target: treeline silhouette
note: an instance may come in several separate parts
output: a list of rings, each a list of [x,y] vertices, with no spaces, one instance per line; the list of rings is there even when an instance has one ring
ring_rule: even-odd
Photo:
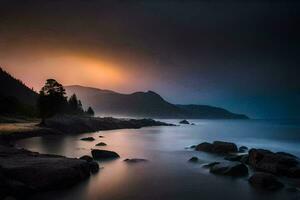
[[[43,120],[54,115],[59,114],[82,115],[94,116],[94,111],[90,106],[85,112],[84,110],[81,101],[76,98],[78,97],[74,94],[68,99],[66,95],[64,87],[54,79],[48,79],[44,86],[38,94],[32,89],[26,86],[22,81],[17,79],[12,76],[7,72],[0,67],[0,115],[18,116],[41,117]]]
[[[57,114],[61,114],[84,115],[90,115],[90,116],[94,115],[94,111],[90,106],[85,112],[83,109],[81,101],[76,98],[78,97],[74,94],[68,99],[67,99],[65,90],[63,86],[55,80],[53,79],[48,79],[45,84],[44,86],[39,93],[38,104],[39,113],[42,119],[42,123],[43,123],[45,119],[53,116]]]

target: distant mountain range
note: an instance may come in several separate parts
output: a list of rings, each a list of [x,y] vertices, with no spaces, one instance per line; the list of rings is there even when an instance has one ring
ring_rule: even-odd
[[[65,86],[68,97],[74,93],[80,98],[84,105],[93,107],[96,113],[103,115],[113,115],[137,117],[171,118],[175,118],[216,119],[248,119],[247,115],[233,113],[222,108],[204,105],[178,105],[170,103],[165,100],[158,94],[152,91],[144,92],[137,92],[130,94],[123,94],[108,90],[103,90],[89,87],[85,87],[77,85]]]

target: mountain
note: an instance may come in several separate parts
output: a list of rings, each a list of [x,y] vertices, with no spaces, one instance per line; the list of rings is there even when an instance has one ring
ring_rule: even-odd
[[[38,94],[29,88],[19,80],[13,77],[8,73],[1,68],[0,69],[0,86],[1,84],[0,91],[0,114],[11,114],[32,115],[35,111],[35,107],[37,100]]]
[[[68,97],[69,96],[75,93],[82,102],[85,107],[92,106],[96,113],[103,115],[113,115],[141,117],[170,118],[207,118],[230,119],[244,119],[248,118],[247,116],[233,113],[221,108],[202,105],[177,105],[170,103],[165,100],[158,94],[152,91],[144,92],[137,92],[130,94],[123,94],[108,90],[104,90],[76,85],[71,86],[65,86]]]

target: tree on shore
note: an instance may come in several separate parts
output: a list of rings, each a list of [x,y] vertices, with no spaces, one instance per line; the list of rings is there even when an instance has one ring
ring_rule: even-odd
[[[65,95],[65,90],[62,85],[55,80],[53,79],[48,79],[45,84],[43,88],[41,90],[39,94],[38,105],[39,112],[42,119],[42,123],[44,123],[44,120],[58,113],[61,113],[66,111],[67,102],[67,98]]]
[[[83,110],[81,101],[77,99],[77,98],[76,94],[74,94],[69,98],[68,102],[69,108],[70,113],[75,114],[83,114],[84,112]]]
[[[88,107],[87,112],[86,110],[87,115],[91,116],[95,116],[93,115],[95,114],[92,108],[90,107]]]

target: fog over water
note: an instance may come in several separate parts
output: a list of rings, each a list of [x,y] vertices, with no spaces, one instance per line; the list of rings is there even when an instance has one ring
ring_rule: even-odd
[[[67,190],[58,191],[37,195],[32,199],[61,199],[74,200],[85,199],[123,200],[130,199],[166,199],[179,200],[196,198],[205,200],[212,199],[225,199],[223,198],[254,200],[272,199],[279,200],[300,198],[298,193],[290,193],[285,190],[277,192],[264,192],[253,189],[247,182],[247,177],[241,178],[231,178],[212,175],[202,165],[206,163],[218,160],[223,160],[223,158],[205,153],[194,151],[185,147],[206,141],[210,142],[216,140],[235,142],[238,146],[245,145],[251,148],[263,148],[275,151],[283,151],[300,156],[300,129],[299,122],[291,121],[234,120],[190,120],[197,125],[184,125],[172,127],[151,127],[147,128],[105,131],[60,137],[36,137],[18,141],[17,146],[38,152],[64,155],[70,157],[79,157],[90,153],[90,149],[95,148],[95,143],[104,142],[108,145],[100,148],[115,151],[120,154],[121,158],[116,160],[99,162],[101,168],[99,172],[86,181]],[[149,162],[130,164],[122,161],[127,158],[146,158]],[[186,162],[193,156],[197,156],[201,160],[197,164]],[[94,142],[80,141],[81,137],[91,136],[95,138]],[[178,123],[178,120],[165,120],[169,122]],[[105,138],[98,138],[101,134]]]

